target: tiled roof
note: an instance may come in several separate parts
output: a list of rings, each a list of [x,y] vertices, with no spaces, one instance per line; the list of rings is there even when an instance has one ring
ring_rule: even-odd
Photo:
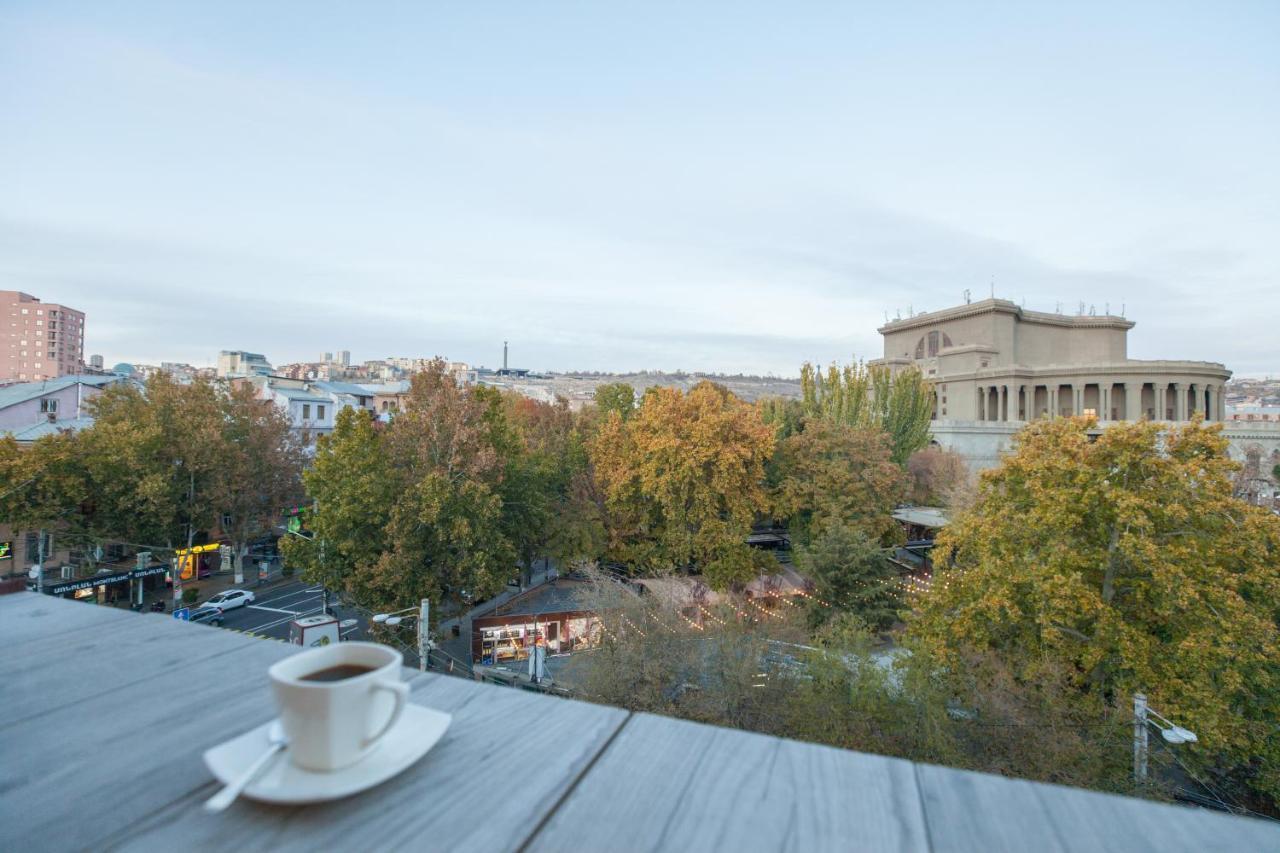
[[[41,397],[77,384],[99,387],[121,381],[122,377],[118,375],[85,375],[70,375],[39,382],[20,383],[0,388],[0,409]]]
[[[325,381],[316,381],[315,387],[328,392],[363,397],[367,397],[372,396],[373,392],[367,389],[368,387],[353,383],[336,381]]]

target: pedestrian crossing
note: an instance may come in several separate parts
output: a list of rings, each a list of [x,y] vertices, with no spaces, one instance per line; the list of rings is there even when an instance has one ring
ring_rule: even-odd
[[[272,640],[284,643],[288,641],[283,638],[270,636],[250,630],[240,629],[231,627],[227,627],[222,629],[224,630],[239,633],[245,636],[267,640]]]

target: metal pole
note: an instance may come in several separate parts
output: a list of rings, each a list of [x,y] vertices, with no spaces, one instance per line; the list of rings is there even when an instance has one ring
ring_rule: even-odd
[[[151,551],[141,551],[136,556],[137,563],[136,570],[139,574],[136,580],[137,584],[137,604],[139,608],[142,607],[144,591],[144,580],[140,573],[146,569],[151,557]]]
[[[1147,778],[1148,738],[1147,715],[1148,709],[1146,696],[1141,693],[1134,693],[1134,783],[1139,786],[1145,784]]]
[[[37,592],[43,593],[43,572],[45,536],[43,529],[38,530],[37,565]]]
[[[429,646],[429,599],[421,599],[418,620],[418,649],[420,665],[420,671],[426,671],[428,659]]]

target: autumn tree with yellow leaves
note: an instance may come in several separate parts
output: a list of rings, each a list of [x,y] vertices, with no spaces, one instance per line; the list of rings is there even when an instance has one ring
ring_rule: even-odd
[[[609,412],[589,445],[595,476],[605,500],[609,558],[646,571],[696,566],[719,589],[755,576],[762,557],[745,543],[756,515],[767,507],[763,470],[774,449],[773,429],[764,423],[757,408],[740,400],[723,387],[703,381],[685,394],[678,389],[654,387],[647,390],[638,407],[625,421],[618,412]]]
[[[1020,683],[1035,683],[1051,672],[1069,672],[1079,699],[1123,710],[1135,692],[1144,692],[1161,711],[1199,734],[1199,745],[1180,748],[1182,757],[1275,803],[1280,791],[1280,637],[1280,518],[1231,496],[1234,469],[1218,427],[1195,422],[1166,432],[1153,423],[1119,424],[1099,433],[1090,418],[1035,422],[1018,436],[1015,452],[981,478],[976,502],[939,535],[932,588],[919,602],[909,630],[917,648],[954,674],[962,672],[966,650],[994,651],[1011,664]]]

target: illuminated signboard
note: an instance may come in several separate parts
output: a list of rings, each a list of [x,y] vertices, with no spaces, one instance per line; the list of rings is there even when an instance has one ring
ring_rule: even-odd
[[[10,541],[0,540],[0,559],[12,559],[12,542]]]

